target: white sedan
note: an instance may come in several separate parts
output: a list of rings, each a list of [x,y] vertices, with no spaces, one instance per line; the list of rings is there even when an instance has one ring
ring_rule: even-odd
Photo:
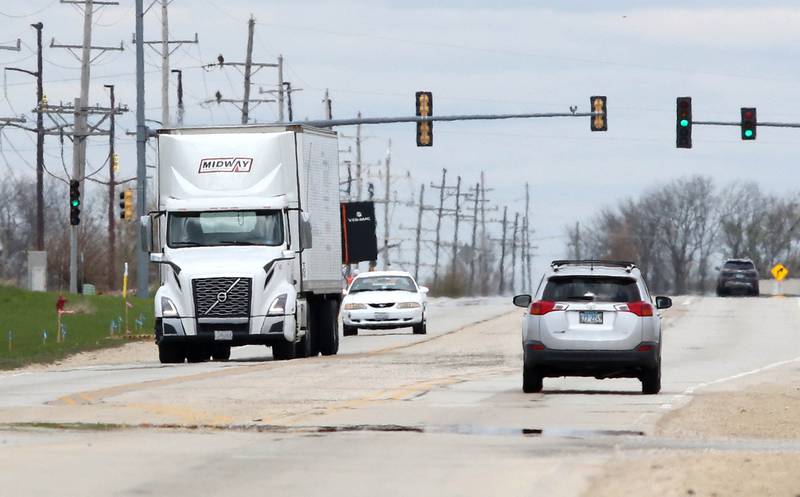
[[[398,271],[374,271],[358,275],[352,282],[343,300],[342,307],[343,335],[348,336],[357,335],[359,329],[389,329],[407,327],[413,327],[413,334],[426,334],[426,295],[429,289],[418,285],[410,273]]]

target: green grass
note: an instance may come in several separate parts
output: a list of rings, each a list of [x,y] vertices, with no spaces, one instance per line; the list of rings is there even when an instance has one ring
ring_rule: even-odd
[[[120,296],[88,296],[64,294],[67,301],[65,309],[75,311],[75,314],[64,314],[61,319],[67,335],[61,343],[57,343],[57,321],[56,304],[59,294],[55,292],[32,292],[14,288],[0,286],[0,369],[10,369],[33,363],[51,362],[79,352],[122,345],[127,341],[108,339],[112,321],[122,318],[124,324],[124,303]],[[133,307],[128,308],[128,327],[134,334],[153,334],[153,299],[128,298]],[[140,316],[144,316],[141,329],[137,329],[136,321]],[[119,335],[124,328],[123,323],[114,334]],[[9,331],[13,335],[9,349]],[[46,329],[47,336],[45,341],[43,333]]]

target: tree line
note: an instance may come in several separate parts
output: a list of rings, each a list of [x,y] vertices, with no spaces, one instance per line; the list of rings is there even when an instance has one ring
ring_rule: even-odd
[[[763,192],[756,182],[734,182],[718,187],[709,176],[694,175],[677,179],[646,191],[637,198],[628,198],[603,209],[587,223],[578,223],[567,227],[568,251],[574,258],[614,259],[631,260],[637,263],[654,291],[681,293],[693,291],[705,292],[713,288],[718,267],[725,258],[748,258],[753,260],[762,278],[770,277],[768,272],[775,263],[781,262],[792,271],[800,268],[800,193],[781,195]]]

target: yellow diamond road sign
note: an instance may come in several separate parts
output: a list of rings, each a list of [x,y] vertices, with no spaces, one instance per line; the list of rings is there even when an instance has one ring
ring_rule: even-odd
[[[785,266],[780,263],[778,263],[771,269],[771,273],[777,281],[782,281],[788,276],[789,272]]]

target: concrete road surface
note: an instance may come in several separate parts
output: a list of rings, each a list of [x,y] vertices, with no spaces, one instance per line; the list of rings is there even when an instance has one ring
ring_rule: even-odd
[[[797,321],[800,316],[799,298],[744,298],[680,297],[666,314],[663,356],[663,389],[660,395],[642,396],[637,380],[546,379],[544,393],[528,395],[521,393],[520,310],[494,299],[436,302],[429,317],[430,336],[416,337],[404,332],[370,332],[363,336],[343,338],[340,356],[273,363],[266,348],[242,348],[229,363],[165,366],[153,362],[0,374],[0,487],[5,495],[301,495],[305,496],[510,495],[592,495],[591,482],[612,455],[647,448],[705,451],[721,443],[664,439],[655,432],[660,417],[685,405],[697,392],[738,388],[760,373],[800,361]],[[772,445],[741,441],[750,450],[777,450]],[[788,442],[778,449],[800,453],[800,444]]]

